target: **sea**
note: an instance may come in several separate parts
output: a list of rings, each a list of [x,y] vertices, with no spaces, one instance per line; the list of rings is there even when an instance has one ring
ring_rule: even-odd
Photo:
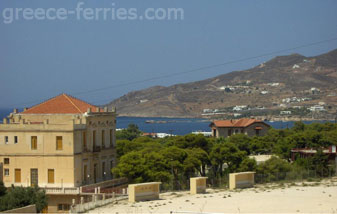
[[[212,121],[207,119],[201,118],[175,118],[153,117],[117,117],[117,124],[116,129],[122,129],[127,128],[129,124],[136,124],[141,131],[151,133],[164,133],[176,135],[185,135],[197,131],[206,132],[210,132],[211,130],[209,126]],[[274,128],[277,129],[291,128],[294,124],[294,121],[274,121],[276,122],[265,121]],[[0,109],[0,121],[11,113],[14,109]],[[310,124],[316,122],[323,123],[328,121],[304,121],[305,124]]]

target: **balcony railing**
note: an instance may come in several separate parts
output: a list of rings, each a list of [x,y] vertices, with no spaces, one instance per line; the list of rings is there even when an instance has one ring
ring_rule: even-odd
[[[40,187],[46,191],[46,194],[51,194],[49,195],[58,194],[66,194],[71,195],[91,193],[110,193],[114,192],[118,193],[119,192],[116,187],[119,187],[123,185],[125,186],[128,182],[129,181],[125,178],[117,178],[119,179],[114,179],[101,182],[87,185],[79,187]],[[114,191],[108,191],[112,189],[116,190]]]

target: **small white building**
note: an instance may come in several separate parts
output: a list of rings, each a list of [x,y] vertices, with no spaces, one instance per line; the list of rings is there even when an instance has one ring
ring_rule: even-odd
[[[294,64],[292,68],[294,69],[299,68],[300,68],[300,66],[296,64]]]
[[[324,106],[318,105],[314,105],[316,106],[312,106],[309,108],[307,109],[313,112],[316,112],[325,111]]]
[[[291,115],[293,113],[290,111],[280,111],[280,115]]]

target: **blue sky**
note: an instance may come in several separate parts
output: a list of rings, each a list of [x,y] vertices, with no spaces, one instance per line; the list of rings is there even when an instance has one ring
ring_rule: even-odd
[[[137,0],[110,1],[106,0],[96,1],[83,1],[84,7],[97,8],[110,7],[113,2],[116,8],[136,8],[141,11],[147,8],[182,8],[184,12],[184,19],[175,21],[161,20],[152,21],[148,20],[77,20],[73,19],[61,20],[17,20],[10,24],[5,24],[3,14],[0,18],[0,108],[30,106],[38,102],[63,92],[71,94],[95,104],[104,104],[129,92],[157,85],[168,86],[174,84],[200,80],[236,70],[246,69],[274,57],[270,56],[200,71],[132,84],[127,83],[150,78],[163,76],[200,67],[249,57],[337,37],[337,1],[331,0],[320,1],[302,0],[254,0],[248,1],[232,0],[202,0],[172,0],[168,1],[156,0],[141,1]],[[60,8],[75,9],[78,1],[68,0],[1,0],[0,5],[1,14],[7,8]],[[337,48],[337,40],[284,53],[277,55],[284,55],[295,52],[308,56],[318,55]],[[90,93],[78,93],[106,87],[110,88]],[[108,86],[122,85],[117,87]]]

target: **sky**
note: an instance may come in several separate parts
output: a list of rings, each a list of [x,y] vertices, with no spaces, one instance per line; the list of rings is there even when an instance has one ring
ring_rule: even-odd
[[[307,56],[315,56],[337,48],[337,39],[309,46],[304,45],[337,38],[337,1],[333,0],[320,1],[316,0],[253,0],[249,1],[233,0],[166,0],[132,0],[99,0],[84,1],[62,0],[0,0],[0,108],[28,107],[61,93],[67,93],[96,105],[105,104],[129,92],[159,85],[166,86],[205,79],[233,71],[247,69],[257,65],[278,55],[286,55],[294,52]],[[78,19],[73,16],[66,19],[42,20],[35,19],[27,20],[18,12],[17,18],[10,23],[5,23],[10,15],[10,11],[19,8],[46,9],[50,8],[74,10],[81,1],[83,8],[127,8],[136,8],[140,15],[149,8],[181,8],[184,14],[177,20],[160,19],[148,20],[138,20],[104,19],[100,17],[96,20],[88,20],[83,17]],[[186,71],[266,54],[273,52],[279,53],[257,58],[207,69],[202,69],[191,72]],[[294,50],[291,48],[305,46]],[[287,51],[280,50],[291,49]]]

